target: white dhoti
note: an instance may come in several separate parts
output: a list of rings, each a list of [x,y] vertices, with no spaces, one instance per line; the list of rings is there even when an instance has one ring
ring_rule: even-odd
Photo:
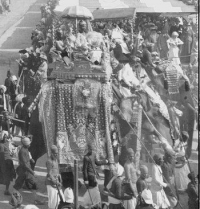
[[[57,209],[58,206],[60,202],[60,197],[59,197],[57,188],[55,188],[49,185],[47,185],[48,202],[48,208],[51,209]],[[64,195],[61,189],[60,188],[60,192],[63,199],[65,202]]]
[[[182,168],[175,168],[175,177],[176,185],[178,190],[186,190],[189,182],[190,182],[189,178],[187,176],[190,172],[188,165],[189,164],[185,164]]]
[[[170,207],[170,203],[163,189],[162,189],[158,191],[154,191],[153,189],[151,190],[152,192],[153,201],[159,208],[166,209]]]

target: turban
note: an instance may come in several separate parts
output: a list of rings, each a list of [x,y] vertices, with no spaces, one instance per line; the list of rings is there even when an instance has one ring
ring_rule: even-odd
[[[46,61],[47,61],[47,56],[44,54],[40,54],[40,58]]]
[[[11,78],[12,81],[17,81],[17,77],[14,75],[12,75]]]
[[[22,144],[26,146],[30,145],[31,143],[31,139],[27,137],[23,137],[21,140]]]
[[[64,192],[65,202],[69,203],[73,203],[74,201],[74,197],[73,190],[72,189],[68,187],[69,188],[66,188]]]
[[[132,148],[128,148],[127,151],[127,153],[129,156],[133,154],[134,155],[135,154]]]
[[[188,139],[189,137],[188,132],[184,131],[182,131],[182,137],[184,137]]]
[[[141,165],[140,169],[141,173],[143,172],[148,173],[148,167],[145,165]]]
[[[11,196],[11,199],[9,204],[13,206],[14,208],[19,207],[20,207],[23,201],[23,197],[22,196],[18,191],[14,191]]]
[[[116,168],[114,170],[114,174],[116,177],[121,176],[122,176],[124,172],[124,168],[118,163]]]
[[[179,35],[175,30],[172,34],[172,36],[174,36],[178,37]]]
[[[193,170],[192,172],[188,174],[188,178],[191,180],[195,179],[195,174]]]
[[[153,157],[154,161],[157,162],[159,161],[157,160],[163,159],[163,155],[159,153],[157,155],[156,153]]]
[[[153,200],[151,191],[147,189],[144,189],[141,194],[141,195],[144,200],[146,204],[153,204]]]
[[[6,86],[2,85],[0,85],[0,89],[4,90],[3,91],[3,93],[5,93],[7,89]]]
[[[56,145],[52,145],[51,148],[51,152],[53,153],[58,152],[58,149]]]

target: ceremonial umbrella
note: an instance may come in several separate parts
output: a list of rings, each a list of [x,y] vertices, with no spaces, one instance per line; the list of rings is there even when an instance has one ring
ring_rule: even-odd
[[[89,22],[89,20],[93,20],[94,19],[92,14],[89,9],[85,8],[87,7],[79,6],[70,6],[72,7],[68,7],[62,12],[61,17],[64,18],[75,18],[76,20],[76,32],[77,30],[77,19],[86,19],[87,21],[88,27],[92,28],[91,27],[91,26]]]
[[[87,7],[79,6],[70,6],[72,7],[68,7],[62,12],[61,17],[64,18],[71,18],[84,19],[88,19],[92,20],[94,19],[92,14],[89,9],[85,8]]]

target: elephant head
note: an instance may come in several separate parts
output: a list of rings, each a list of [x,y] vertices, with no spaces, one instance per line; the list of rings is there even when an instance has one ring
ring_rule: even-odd
[[[151,69],[146,69],[146,71],[150,77],[153,84],[163,100],[166,104],[169,101],[174,100],[177,102],[176,107],[177,108],[183,112],[183,116],[179,117],[180,126],[180,130],[183,131],[187,131],[189,135],[188,146],[186,152],[186,153],[188,157],[191,155],[192,143],[193,138],[194,124],[196,117],[196,113],[192,96],[187,80],[186,80],[182,77],[179,81],[178,86],[179,84],[179,93],[173,95],[168,93],[168,90],[166,89],[165,82],[165,78],[163,73],[156,76],[153,76],[151,72],[152,72]]]

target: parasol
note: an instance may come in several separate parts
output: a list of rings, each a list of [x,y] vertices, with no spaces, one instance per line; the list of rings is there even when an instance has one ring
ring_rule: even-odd
[[[93,20],[94,19],[92,14],[89,9],[85,8],[87,7],[79,6],[71,6],[73,7],[68,7],[62,12],[61,17],[64,18],[70,18],[85,19],[89,19]]]

